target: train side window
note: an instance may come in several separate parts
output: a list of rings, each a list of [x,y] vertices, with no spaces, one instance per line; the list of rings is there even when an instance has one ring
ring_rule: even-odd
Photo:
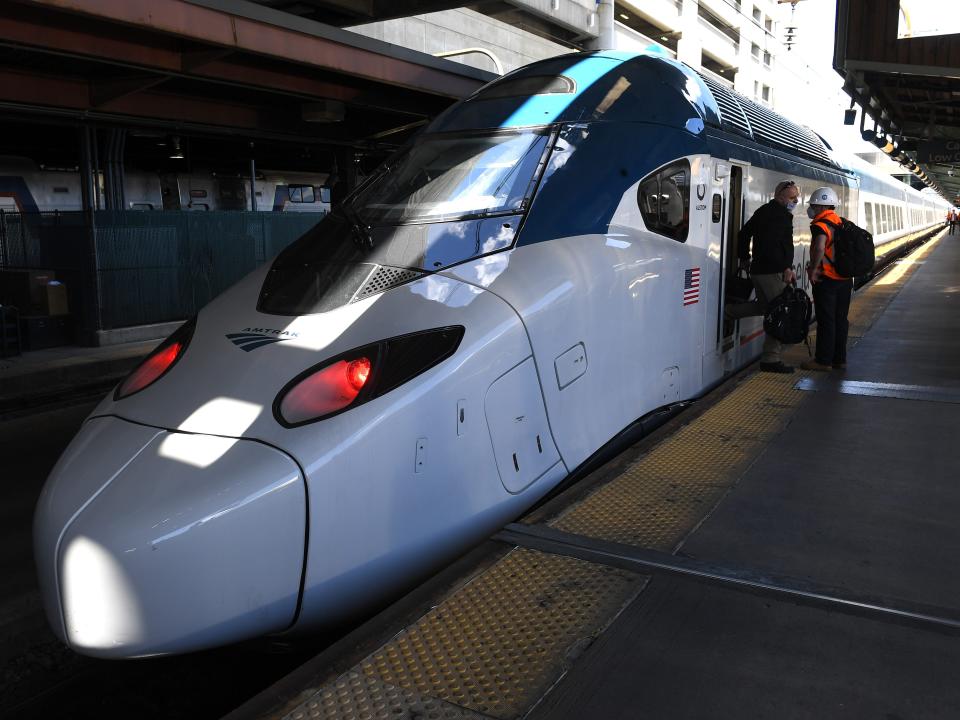
[[[315,203],[315,196],[313,186],[300,184],[301,185],[288,185],[288,195],[291,202],[296,203]]]
[[[866,230],[872,234],[875,234],[873,215],[873,208],[872,203],[866,201],[865,206]]]
[[[323,203],[330,203],[331,192],[329,187],[319,187],[320,195],[320,201]]]
[[[638,188],[637,201],[647,229],[684,243],[687,237],[689,220],[690,169],[688,161],[682,160],[663,168],[641,181]]]
[[[713,194],[712,207],[712,223],[718,223],[721,221],[722,211],[722,196],[718,193]]]

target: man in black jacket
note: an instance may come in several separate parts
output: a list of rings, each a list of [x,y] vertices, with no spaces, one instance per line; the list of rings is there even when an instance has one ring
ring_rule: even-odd
[[[756,301],[727,306],[726,313],[729,318],[734,319],[765,314],[769,302],[780,294],[788,284],[795,280],[796,276],[792,266],[794,255],[792,213],[798,202],[800,193],[795,181],[782,181],[776,187],[773,199],[759,208],[741,229],[738,235],[738,253],[741,269],[749,268],[757,297]],[[768,334],[765,339],[759,369],[770,372],[792,373],[794,368],[781,361],[782,344]]]

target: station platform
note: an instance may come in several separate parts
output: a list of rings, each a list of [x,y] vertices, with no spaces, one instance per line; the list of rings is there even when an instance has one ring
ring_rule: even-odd
[[[545,504],[228,716],[230,720],[261,718],[816,718],[955,718],[960,716],[960,691],[955,670],[960,664],[960,577],[952,570],[960,550],[960,442],[960,237],[941,233],[854,294],[847,371],[777,375],[748,370],[579,484]],[[788,362],[806,358],[805,346],[793,347]]]
[[[13,357],[0,358],[0,415],[52,404],[58,405],[68,398],[104,394],[124,377],[157,346],[160,340],[151,340],[130,342],[104,347],[87,347],[65,346],[27,352]]]

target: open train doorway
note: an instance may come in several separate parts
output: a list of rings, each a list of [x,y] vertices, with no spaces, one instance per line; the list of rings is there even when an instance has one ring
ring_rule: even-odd
[[[723,282],[724,294],[721,303],[742,302],[745,298],[734,297],[730,292],[737,277],[739,260],[738,255],[738,234],[743,222],[744,207],[743,202],[743,167],[736,165],[731,165],[728,188],[726,227],[724,228],[723,271],[724,278]],[[736,322],[722,315],[721,352],[727,352],[733,348],[735,338]]]

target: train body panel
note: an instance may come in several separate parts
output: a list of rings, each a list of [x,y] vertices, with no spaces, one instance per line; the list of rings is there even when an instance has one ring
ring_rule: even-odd
[[[117,656],[183,651],[284,629],[293,632],[328,626],[375,606],[518,515],[648,412],[695,396],[758,356],[763,337],[760,318],[724,322],[725,289],[737,266],[737,230],[785,178],[797,181],[804,195],[826,184],[842,197],[840,214],[860,219],[882,199],[907,210],[908,226],[880,234],[884,239],[934,224],[928,197],[875,178],[864,184],[809,131],[778,120],[783,135],[761,135],[770,111],[738,101],[675,61],[641,54],[593,53],[544,61],[509,74],[448,111],[335,211],[271,261],[220,296],[155,351],[93,414],[52,474],[36,517],[38,564],[46,604],[71,620],[65,638],[81,652]],[[207,597],[177,637],[157,598],[180,591],[167,569],[120,557],[127,547],[147,548],[159,508],[172,519],[165,529],[191,578],[243,524],[241,512],[219,512],[206,500],[201,525],[192,506],[212,492],[234,508],[234,481],[261,505],[270,530],[281,507],[294,519],[281,540],[264,540],[264,557],[274,558],[303,534],[307,546],[287,552],[276,573],[230,566],[223,583],[242,592],[255,576],[267,585],[243,617]],[[141,608],[93,637],[74,611],[70,582],[79,567],[58,545],[82,531],[94,535],[101,555],[126,572],[106,573],[87,601]],[[803,280],[810,242],[809,221],[800,211],[794,215],[794,265]],[[290,589],[293,561],[301,563],[299,610],[290,615]],[[758,136],[729,118],[751,112]]]
[[[181,652],[286,629],[294,619],[298,603],[306,527],[305,487],[298,467],[289,457],[263,444],[207,435],[171,433],[128,423],[112,416],[88,420],[58,466],[55,478],[91,477],[90,456],[77,448],[108,436],[115,469],[106,480],[92,483],[73,516],[55,521],[58,512],[44,509],[62,507],[60,482],[48,483],[38,507],[38,548],[56,536],[56,548],[49,548],[40,573],[60,586],[59,603],[47,602],[47,613],[58,636],[82,652],[101,657],[126,657]],[[219,472],[208,472],[214,462]]]
[[[324,625],[355,615],[449,558],[451,550],[480,540],[492,521],[505,523],[567,475],[549,433],[538,382],[528,384],[495,407],[490,404],[491,388],[530,361],[531,349],[518,315],[495,295],[449,277],[434,275],[326,313],[287,318],[253,312],[237,313],[236,307],[254,307],[265,271],[263,267],[201,311],[190,350],[161,382],[119,402],[107,398],[92,415],[115,416],[152,427],[204,437],[243,438],[278,448],[297,462],[306,479],[310,531],[305,569],[303,609],[297,627]],[[283,428],[274,417],[274,402],[286,383],[325,358],[389,337],[453,324],[466,328],[457,356],[410,381],[401,393],[388,393],[346,413],[301,427]],[[257,333],[277,340],[249,351],[231,341],[230,334]],[[538,461],[540,467],[519,487],[513,480]],[[182,397],[191,396],[190,413],[184,413]],[[519,459],[498,467],[496,456]],[[537,430],[536,409],[544,419]]]

